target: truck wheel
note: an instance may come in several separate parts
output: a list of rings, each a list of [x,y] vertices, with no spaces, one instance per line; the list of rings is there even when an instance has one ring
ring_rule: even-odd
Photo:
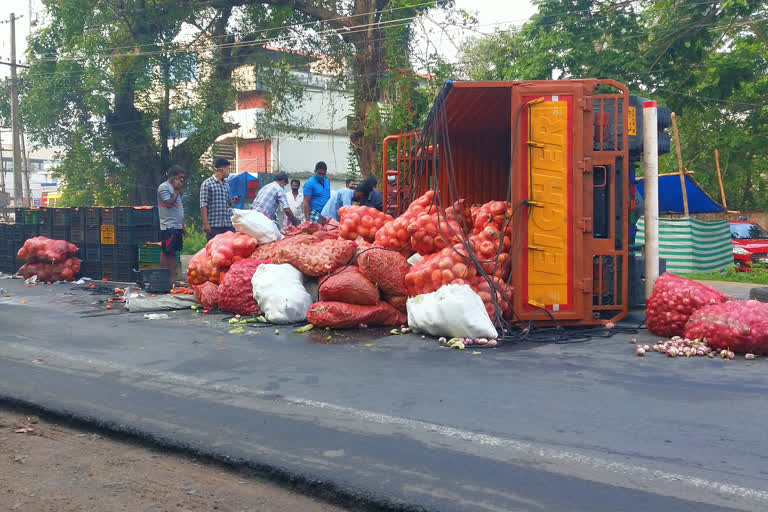
[[[759,301],[768,303],[768,287],[760,287],[756,288],[752,288],[749,295],[750,299],[758,300]]]

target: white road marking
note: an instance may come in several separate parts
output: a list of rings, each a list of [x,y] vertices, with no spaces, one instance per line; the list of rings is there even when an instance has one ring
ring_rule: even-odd
[[[260,398],[302,408],[324,411],[348,418],[354,418],[367,423],[398,427],[405,431],[427,433],[453,440],[494,449],[507,450],[528,461],[551,464],[550,471],[572,475],[563,465],[590,469],[598,474],[610,473],[617,476],[606,483],[645,490],[649,487],[656,493],[674,496],[679,495],[668,489],[679,489],[684,486],[707,491],[728,499],[738,498],[753,503],[761,503],[763,511],[768,509],[768,492],[760,490],[683,474],[652,469],[641,466],[617,462],[569,451],[550,448],[535,443],[510,439],[451,427],[438,424],[341,406],[325,402],[282,395],[276,397],[273,393],[234,384],[222,384],[196,377],[85,357],[65,354],[38,347],[33,347],[11,342],[0,343],[0,356],[19,362],[29,364],[35,359],[43,359],[47,366],[66,371],[71,367],[56,367],[57,362],[83,366],[85,371],[118,372],[130,376],[157,379],[166,383],[187,386],[201,392],[215,391],[226,394]],[[638,480],[652,482],[650,486],[636,485]],[[737,503],[729,502],[730,506],[742,508]],[[670,484],[666,491],[660,488],[664,484]],[[450,447],[461,448],[454,443]],[[175,390],[165,389],[171,394]]]

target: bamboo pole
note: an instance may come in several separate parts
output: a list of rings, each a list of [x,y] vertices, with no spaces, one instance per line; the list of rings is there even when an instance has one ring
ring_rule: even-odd
[[[721,194],[721,198],[723,206],[726,211],[728,210],[727,203],[722,176],[721,170],[719,162],[719,153],[718,149],[715,149],[714,152],[715,163],[716,167],[718,180]]]
[[[673,111],[671,114],[671,119],[675,141],[679,173],[681,185],[682,198],[683,198],[684,214],[687,218],[689,215],[689,211],[687,193],[685,181],[685,174],[683,167],[678,129],[676,121],[676,115]]]

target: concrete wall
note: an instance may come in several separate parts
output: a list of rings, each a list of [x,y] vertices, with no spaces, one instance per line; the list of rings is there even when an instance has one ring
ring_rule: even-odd
[[[305,95],[302,108],[293,115],[298,124],[309,128],[301,138],[295,135],[272,135],[271,150],[271,163],[265,167],[273,172],[283,171],[294,177],[305,178],[311,175],[317,162],[322,160],[328,164],[329,177],[342,180],[347,174],[347,162],[350,149],[349,136],[347,130],[347,117],[353,113],[351,93],[334,88],[332,77],[310,73],[296,72],[295,77],[305,84]],[[263,111],[258,101],[259,93],[243,91],[239,93],[238,110],[227,112],[225,118],[240,125],[234,132],[221,138],[237,138],[239,148],[239,157],[243,160],[238,167],[239,171],[264,171],[264,165],[253,166],[248,163],[251,158],[262,159],[264,144],[260,142],[253,144],[260,139],[258,117]],[[250,77],[249,69],[238,70],[243,76],[240,83],[255,83],[255,77]]]
[[[279,169],[291,176],[308,176],[313,173],[315,165],[318,161],[324,161],[328,166],[328,175],[330,179],[344,179],[347,173],[347,158],[350,146],[349,137],[342,135],[313,134],[301,140],[291,137],[282,137],[278,140],[273,140],[272,148],[273,156],[273,168],[276,172],[278,168],[278,145],[279,147]]]
[[[746,216],[749,221],[757,223],[765,229],[768,229],[768,213],[760,211],[746,211],[748,212],[726,213],[719,213],[697,214],[690,216],[700,221],[723,220],[737,220],[738,217],[742,215]],[[663,214],[661,217],[673,219],[682,218],[684,214]]]

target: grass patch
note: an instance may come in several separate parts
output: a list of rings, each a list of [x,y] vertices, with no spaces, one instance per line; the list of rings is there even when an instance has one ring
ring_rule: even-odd
[[[187,235],[184,237],[182,254],[187,255],[193,255],[203,248],[207,242],[207,238],[205,233],[201,231],[197,231],[188,226],[187,229]]]
[[[757,284],[768,284],[768,267],[764,264],[755,262],[752,266],[752,271],[746,272],[738,272],[735,266],[730,267],[726,270],[721,272],[712,272],[708,273],[700,272],[695,272],[681,276],[693,280],[705,280],[750,283]]]

